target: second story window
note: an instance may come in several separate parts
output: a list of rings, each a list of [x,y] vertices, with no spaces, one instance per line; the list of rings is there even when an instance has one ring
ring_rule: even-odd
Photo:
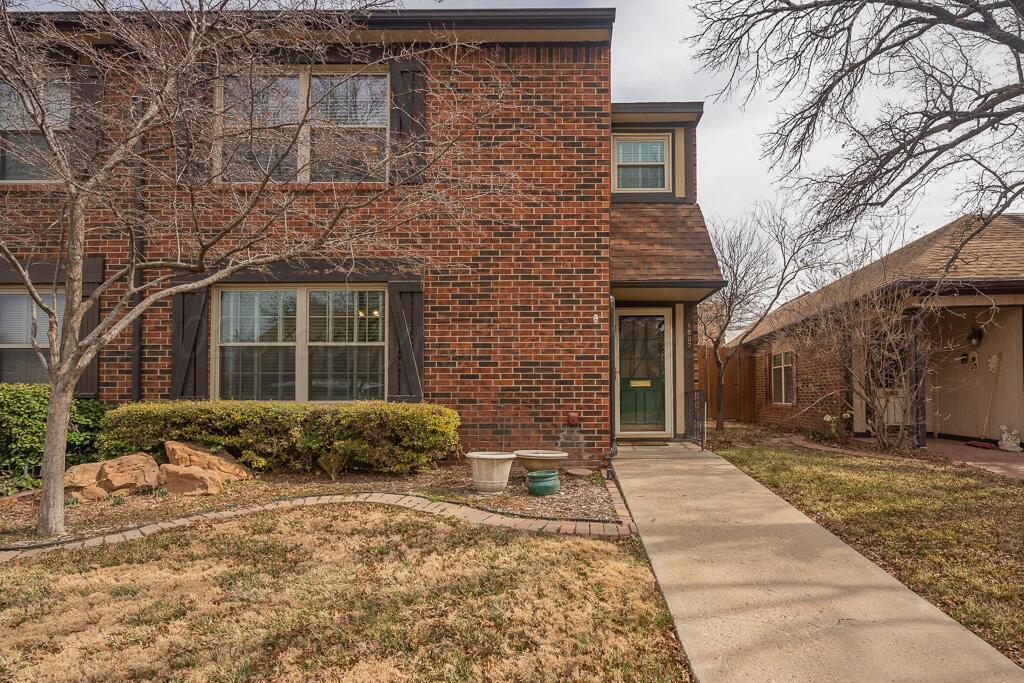
[[[385,179],[384,166],[386,156],[389,118],[387,77],[383,75],[359,76],[312,74],[310,81],[311,133],[311,179],[315,181],[381,181]]]
[[[38,181],[51,179],[52,173],[49,161],[53,156],[34,115],[42,114],[58,136],[64,135],[69,126],[71,105],[71,91],[69,85],[54,83],[45,87],[42,92],[41,111],[33,112],[25,107],[22,100],[11,86],[0,82],[0,181]]]
[[[274,181],[323,181],[370,182],[386,180],[389,109],[388,75],[306,70],[263,76],[225,77],[222,82],[223,139],[221,161],[224,180],[238,182],[258,181],[267,176]]]
[[[299,128],[299,78],[296,74],[259,77],[228,77],[223,80],[223,127],[222,160],[225,179],[232,181],[257,181],[267,176],[276,181],[295,180],[298,168]]]
[[[613,137],[613,192],[659,192],[668,191],[670,174],[669,163],[669,135],[617,135]]]

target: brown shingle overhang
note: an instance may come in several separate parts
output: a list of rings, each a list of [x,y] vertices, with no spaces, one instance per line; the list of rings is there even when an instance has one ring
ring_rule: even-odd
[[[611,206],[611,281],[617,286],[651,286],[722,287],[723,280],[709,235],[699,206],[695,204],[634,204]]]
[[[963,243],[982,224],[974,216],[964,216],[904,246],[852,273],[818,290],[800,296],[784,304],[771,313],[749,333],[744,343],[749,344],[813,316],[839,301],[848,301],[889,287],[899,287],[929,289],[941,284],[942,292],[970,294],[1024,293],[1024,214],[1007,214],[996,217],[976,236]],[[954,249],[961,245],[959,257],[950,265]]]

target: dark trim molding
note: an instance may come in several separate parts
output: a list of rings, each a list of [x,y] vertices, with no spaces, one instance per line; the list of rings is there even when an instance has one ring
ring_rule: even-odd
[[[700,288],[709,288],[720,289],[729,283],[724,280],[651,280],[647,281],[611,281],[611,287],[634,288],[667,287]]]
[[[657,102],[613,102],[611,108],[612,114],[641,113],[654,113],[663,114],[667,113],[696,114],[703,113],[704,101],[659,101]]]
[[[27,268],[29,276],[33,283],[58,284],[63,284],[65,280],[65,272],[63,267],[57,268],[54,262],[42,261],[35,261],[22,266]],[[101,283],[103,278],[104,256],[87,256],[83,262],[83,283],[85,294],[89,294],[95,286]],[[24,285],[23,281],[14,268],[6,261],[0,261],[0,285]]]
[[[264,269],[243,271],[230,276],[217,283],[292,283],[323,282],[327,283],[356,282],[421,281],[423,277],[421,273],[414,272],[408,265],[396,260],[380,259],[361,259],[339,263],[335,261],[324,259],[304,259],[271,264]]]
[[[367,12],[359,21],[362,28],[377,30],[426,30],[449,29],[462,30],[505,29],[611,29],[615,19],[615,8],[569,8],[565,9],[480,9],[458,10],[379,10]],[[42,17],[55,21],[59,28],[78,28],[80,12],[42,11],[19,13],[17,20],[19,24],[30,24]],[[322,15],[344,14],[340,12],[323,11]],[[355,17],[359,14],[350,12],[343,15]]]
[[[671,192],[649,193],[632,193],[612,192],[611,197],[611,203],[676,204],[693,204],[693,200],[685,196],[681,197]]]

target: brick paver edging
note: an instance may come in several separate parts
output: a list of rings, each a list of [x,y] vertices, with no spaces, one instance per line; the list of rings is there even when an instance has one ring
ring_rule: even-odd
[[[339,503],[367,503],[389,505],[462,520],[473,524],[512,529],[520,531],[608,538],[631,536],[637,531],[627,513],[622,515],[624,508],[617,488],[613,482],[606,482],[622,520],[619,524],[565,520],[534,519],[509,516],[455,503],[437,502],[415,495],[381,493],[367,493],[350,495],[324,494],[275,501],[260,505],[190,515],[125,530],[110,532],[83,539],[61,542],[50,545],[0,551],[0,562],[29,557],[50,551],[79,549],[120,543],[183,527],[202,520],[222,521],[266,510],[301,507]]]

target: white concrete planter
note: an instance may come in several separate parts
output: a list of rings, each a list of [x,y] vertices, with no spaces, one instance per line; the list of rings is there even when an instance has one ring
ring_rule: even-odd
[[[473,485],[477,492],[484,495],[495,495],[502,492],[506,488],[510,471],[515,455],[511,453],[502,452],[474,451],[466,454],[466,458],[470,463],[472,470]]]
[[[546,470],[550,470],[557,471],[568,456],[567,452],[552,450],[516,450],[515,454],[519,462],[528,472]]]

